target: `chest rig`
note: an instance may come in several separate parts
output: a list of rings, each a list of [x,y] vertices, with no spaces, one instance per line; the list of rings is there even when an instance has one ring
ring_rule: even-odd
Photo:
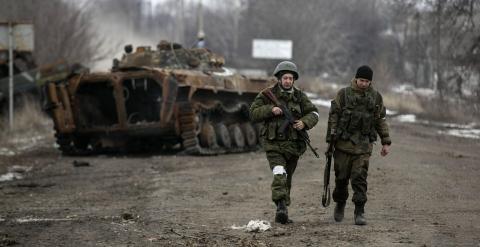
[[[351,87],[347,87],[344,92],[343,103],[337,129],[338,137],[343,140],[351,140],[355,145],[360,144],[364,144],[373,142],[377,140],[377,133],[374,125],[375,121],[376,101],[377,92],[372,89],[367,90],[364,92],[355,92]]]
[[[275,116],[265,123],[266,129],[266,136],[268,140],[295,140],[299,139],[297,131],[290,125],[283,132],[279,130],[281,126],[284,122],[286,118],[282,115],[278,116]],[[277,86],[272,89],[272,91],[280,102],[282,104],[286,106],[290,111],[295,119],[300,119],[303,115],[303,106],[301,100],[301,96],[299,91],[295,90],[292,93],[284,92]]]

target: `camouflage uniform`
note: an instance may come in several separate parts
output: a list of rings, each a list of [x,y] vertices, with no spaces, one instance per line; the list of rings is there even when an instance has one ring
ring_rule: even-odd
[[[350,87],[343,88],[338,92],[336,97],[331,103],[331,107],[329,115],[327,135],[327,142],[330,142],[331,134],[335,132],[335,148],[334,157],[335,183],[336,185],[333,194],[333,199],[337,204],[339,203],[344,205],[348,197],[348,184],[350,179],[354,194],[352,200],[355,205],[355,214],[363,214],[364,210],[364,206],[367,200],[367,180],[369,161],[373,147],[373,143],[377,140],[377,134],[380,136],[382,145],[390,145],[391,141],[389,136],[389,132],[385,117],[386,113],[381,94],[373,88],[371,84],[366,90],[361,90],[353,79]]]
[[[306,151],[306,144],[299,136],[297,132],[291,125],[286,129],[285,133],[280,133],[277,131],[279,127],[285,119],[284,115],[275,116],[272,112],[273,104],[267,97],[260,93],[255,99],[250,108],[250,116],[253,122],[263,122],[264,125],[261,131],[261,135],[263,139],[263,147],[266,153],[270,168],[275,173],[271,187],[272,193],[272,199],[275,203],[281,200],[285,200],[288,206],[290,203],[290,193],[293,174],[296,168],[298,159]],[[305,125],[305,129],[311,129],[318,121],[318,114],[316,108],[304,93],[297,88],[293,87],[291,92],[284,91],[278,84],[270,88],[279,101],[287,107],[295,118],[301,120]],[[278,174],[275,169],[279,166],[283,167],[286,174]]]

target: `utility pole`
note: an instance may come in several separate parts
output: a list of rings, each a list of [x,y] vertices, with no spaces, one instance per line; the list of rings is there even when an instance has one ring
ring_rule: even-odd
[[[198,29],[197,38],[203,35],[205,35],[204,29],[203,12],[203,8],[202,1],[200,0],[198,7]]]
[[[185,29],[184,26],[185,26],[184,21],[184,0],[181,0],[176,3],[180,6],[177,8],[176,19],[176,24],[175,41],[183,45],[185,41],[184,36]]]
[[[14,122],[13,117],[14,119],[13,106],[14,102],[13,99],[14,95],[13,74],[14,73],[13,68],[13,59],[14,61],[13,52],[14,41],[13,38],[13,24],[12,22],[8,22],[9,43],[9,128],[11,132],[13,130]]]

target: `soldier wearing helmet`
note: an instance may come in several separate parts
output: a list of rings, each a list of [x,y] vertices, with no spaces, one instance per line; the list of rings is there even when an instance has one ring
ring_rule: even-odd
[[[336,98],[332,101],[329,115],[327,133],[327,142],[333,142],[335,149],[334,153],[335,187],[333,194],[333,199],[336,203],[334,211],[334,217],[335,221],[339,222],[343,220],[346,201],[348,198],[348,185],[350,180],[353,193],[352,201],[355,205],[354,218],[355,225],[365,225],[366,221],[364,215],[364,207],[367,200],[367,175],[369,164],[369,159],[371,155],[373,147],[373,143],[377,140],[377,135],[380,137],[382,146],[381,155],[384,156],[388,154],[391,141],[389,134],[388,126],[386,122],[386,110],[383,104],[382,95],[374,89],[371,83],[373,76],[373,70],[368,66],[365,65],[358,68],[354,78],[349,87],[343,88],[338,92]]]
[[[194,46],[196,47],[194,48],[206,48],[205,34],[203,30],[200,30],[197,35],[197,40]]]
[[[293,63],[289,61],[283,61],[276,66],[273,74],[277,79],[277,83],[264,90],[270,90],[280,102],[282,105],[286,106],[297,120],[286,128],[284,132],[279,131],[279,128],[285,120],[282,109],[274,105],[271,100],[262,93],[258,94],[250,108],[250,116],[253,122],[263,122],[261,133],[263,140],[263,145],[270,168],[273,174],[273,180],[271,186],[272,200],[276,205],[276,210],[275,221],[282,224],[293,222],[288,217],[288,212],[287,208],[291,203],[290,193],[292,186],[292,179],[299,157],[306,151],[306,143],[299,137],[298,130],[310,129],[315,126],[318,121],[318,114],[317,109],[309,99],[306,94],[294,86],[294,83],[299,77],[297,66]]]

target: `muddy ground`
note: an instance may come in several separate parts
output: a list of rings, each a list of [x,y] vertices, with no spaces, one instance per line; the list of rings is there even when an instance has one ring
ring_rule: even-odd
[[[367,226],[353,226],[353,206],[351,202],[347,204],[345,221],[336,224],[332,217],[333,205],[324,209],[320,203],[323,180],[324,158],[318,160],[308,151],[302,158],[294,176],[293,201],[289,211],[294,224],[284,225],[273,223],[274,206],[270,199],[270,186],[272,175],[262,152],[205,157],[178,156],[171,154],[159,154],[138,156],[115,156],[63,157],[53,146],[53,137],[46,138],[41,145],[17,156],[0,156],[0,175],[15,165],[31,167],[24,179],[0,182],[0,246],[14,244],[18,246],[480,246],[480,145],[478,140],[437,135],[437,130],[424,126],[389,121],[393,143],[390,156],[379,157],[380,146],[376,147],[370,163],[368,201],[366,208]],[[231,229],[231,225],[242,226],[255,218],[272,222],[272,229],[264,232],[254,233]],[[322,150],[326,148],[324,142],[325,120],[311,131],[312,144]],[[74,162],[88,162],[89,166],[73,166]],[[322,120],[327,116],[326,110],[321,110]]]

